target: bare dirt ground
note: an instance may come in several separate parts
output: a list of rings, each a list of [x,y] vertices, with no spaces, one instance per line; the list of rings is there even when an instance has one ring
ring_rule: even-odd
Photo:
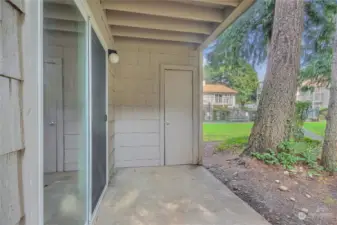
[[[254,159],[245,158],[243,159],[239,158],[237,153],[227,151],[215,154],[214,149],[217,143],[211,142],[205,144],[204,166],[216,177],[220,180],[234,192],[238,196],[268,220],[272,225],[337,225],[337,177],[319,176],[310,177],[304,167],[299,167],[296,172],[286,172],[282,167],[268,166],[261,162]],[[286,190],[280,190],[281,186]]]

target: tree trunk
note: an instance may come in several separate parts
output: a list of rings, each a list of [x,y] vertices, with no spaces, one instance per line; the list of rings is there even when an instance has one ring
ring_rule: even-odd
[[[327,119],[327,124],[326,128],[322,154],[321,161],[323,167],[327,170],[333,173],[336,168],[337,152],[337,29],[334,34],[333,53],[333,57],[331,74],[330,95],[329,101],[328,112],[326,119]],[[337,22],[335,27],[337,28]],[[337,21],[337,18],[334,20]]]
[[[300,67],[300,55],[301,37],[303,28],[304,12],[304,4],[303,0],[276,0],[272,36],[270,47],[268,54],[267,71],[260,100],[256,119],[249,140],[248,147],[242,154],[249,155],[253,152],[264,152],[268,149],[275,149],[279,143],[283,141],[287,136],[289,125],[295,112],[295,107],[297,84],[297,79]]]

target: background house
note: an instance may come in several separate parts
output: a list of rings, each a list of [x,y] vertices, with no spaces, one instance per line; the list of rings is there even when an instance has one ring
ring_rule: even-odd
[[[213,105],[222,106],[234,107],[236,103],[235,102],[235,96],[238,92],[235,90],[223,84],[204,84],[203,87],[203,104],[205,105],[209,105],[209,104]]]
[[[325,83],[317,83],[310,81],[304,81],[301,87],[306,86],[309,88],[306,90],[301,89],[303,88],[298,88],[298,90],[296,94],[296,100],[299,101],[310,101],[312,106],[308,116],[308,119],[316,119],[318,118],[320,109],[328,108],[330,93],[329,86]],[[257,91],[257,105],[260,98],[263,86],[263,81],[259,83],[259,87]]]
[[[224,84],[206,84],[204,81],[203,86],[203,97],[204,115],[204,119],[206,120],[210,120],[217,119],[213,117],[221,117],[220,112],[219,112],[217,116],[213,114],[217,114],[215,108],[215,107],[219,109],[222,108],[226,109],[227,108],[232,108],[236,105],[235,97],[238,92],[235,90],[229,87]]]
[[[303,90],[298,90],[296,95],[297,101],[308,101],[312,102],[312,108],[320,108],[318,109],[324,108],[328,108],[330,92],[329,88],[325,86],[315,85],[312,90],[302,91]]]

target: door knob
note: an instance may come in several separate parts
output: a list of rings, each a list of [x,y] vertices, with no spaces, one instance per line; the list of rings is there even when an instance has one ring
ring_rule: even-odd
[[[170,122],[168,121],[165,122],[166,125],[170,125]]]
[[[52,126],[56,124],[56,122],[52,121],[48,124]]]

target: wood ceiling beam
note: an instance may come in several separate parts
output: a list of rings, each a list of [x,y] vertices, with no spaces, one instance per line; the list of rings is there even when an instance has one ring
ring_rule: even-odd
[[[174,0],[172,1],[177,1],[189,3],[204,3],[212,5],[225,6],[231,6],[235,7],[239,5],[241,1],[242,0]]]
[[[124,1],[105,1],[102,3],[104,9],[111,10],[143,14],[156,16],[160,16],[174,18],[193,20],[200,21],[221,23],[224,19],[224,12],[220,9],[207,8],[199,6],[183,3],[164,1],[155,1],[151,2],[147,1],[146,2]]]
[[[210,36],[208,36],[206,40],[200,45],[199,49],[204,49],[212,42],[226,29],[240,16],[256,1],[254,0],[243,0],[239,6],[235,8],[225,20],[216,28]]]
[[[194,21],[177,19],[154,16],[151,16],[133,13],[117,12],[107,12],[107,20],[109,25],[124,26],[129,27],[150,29],[182,32],[195,33],[206,34],[208,35],[212,33],[214,27],[209,23]]]
[[[189,43],[198,43],[198,44],[202,43],[204,39],[203,35],[192,34],[188,33],[176,32],[168,31],[150,30],[146,29],[134,28],[115,26],[111,26],[112,35],[114,36],[125,37],[136,38],[149,39],[156,40],[175,41]]]
[[[105,11],[102,7],[101,2],[101,0],[85,0],[87,1],[82,1],[85,8],[88,13],[89,11],[89,17],[90,15],[92,25],[95,30],[105,49],[109,49],[113,48],[113,44],[114,42],[113,37],[111,33],[110,26],[108,25]]]

